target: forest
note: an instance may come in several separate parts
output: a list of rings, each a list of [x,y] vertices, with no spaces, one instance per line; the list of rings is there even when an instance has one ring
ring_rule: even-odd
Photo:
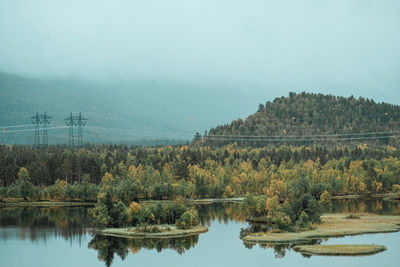
[[[34,200],[95,201],[100,190],[105,185],[112,187],[112,196],[128,205],[133,200],[145,199],[204,198],[239,197],[248,194],[261,195],[265,194],[271,196],[277,194],[282,199],[291,194],[290,185],[295,184],[294,192],[303,186],[321,193],[326,190],[332,195],[381,193],[398,191],[400,183],[399,149],[389,146],[372,148],[365,144],[354,147],[339,147],[329,148],[320,146],[300,147],[288,146],[257,148],[244,148],[235,144],[217,148],[197,146],[154,147],[96,146],[75,150],[59,146],[51,146],[46,150],[37,150],[27,146],[0,146],[0,176],[1,182],[0,193],[2,198],[20,198]]]

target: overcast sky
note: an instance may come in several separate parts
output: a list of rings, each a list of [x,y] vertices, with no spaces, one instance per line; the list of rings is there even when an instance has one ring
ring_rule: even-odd
[[[153,80],[159,82],[179,82],[204,87],[220,88],[241,96],[246,93],[258,104],[276,96],[285,95],[290,91],[306,91],[370,97],[377,100],[400,104],[400,0],[277,0],[273,1],[261,0],[141,0],[0,0],[0,71],[33,77],[58,78],[74,78],[99,81]]]

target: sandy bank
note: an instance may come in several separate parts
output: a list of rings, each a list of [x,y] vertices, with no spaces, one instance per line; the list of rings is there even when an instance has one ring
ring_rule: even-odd
[[[335,256],[351,256],[370,255],[378,253],[386,250],[386,247],[379,245],[370,245],[351,244],[347,245],[306,245],[294,246],[294,250],[301,253],[301,254],[310,256],[314,255]]]

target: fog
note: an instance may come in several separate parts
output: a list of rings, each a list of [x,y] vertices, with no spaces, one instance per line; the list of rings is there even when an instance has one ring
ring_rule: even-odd
[[[0,71],[40,79],[70,79],[109,84],[122,83],[126,84],[142,81],[159,84],[158,90],[164,90],[162,84],[167,84],[172,93],[186,94],[189,102],[194,91],[217,92],[221,106],[238,103],[237,112],[231,117],[245,116],[256,110],[258,104],[293,91],[303,91],[362,96],[400,105],[400,15],[400,1],[394,0],[282,0],[278,1],[254,0],[148,0],[144,1],[122,0],[109,1],[103,0],[1,0],[0,5]],[[132,90],[140,96],[144,88],[122,86],[120,90]],[[180,84],[181,89],[177,91],[172,90],[170,84]]]

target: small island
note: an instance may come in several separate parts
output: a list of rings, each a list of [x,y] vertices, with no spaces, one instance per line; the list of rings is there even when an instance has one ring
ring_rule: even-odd
[[[351,216],[348,214],[326,214],[321,216],[321,224],[313,224],[312,229],[296,232],[281,232],[277,233],[271,232],[264,232],[250,233],[242,238],[245,243],[253,244],[258,243],[291,243],[311,241],[311,240],[320,238],[337,237],[341,237],[351,235],[396,232],[400,231],[400,216],[392,216],[369,214],[360,214],[356,216]]]
[[[209,231],[206,227],[199,225],[199,217],[195,208],[186,206],[184,200],[180,200],[164,202],[149,202],[140,204],[134,201],[130,203],[129,208],[121,201],[115,202],[112,198],[110,191],[106,188],[105,192],[99,195],[98,201],[95,207],[89,211],[93,219],[93,224],[96,234],[115,237],[136,238],[173,238],[197,235]]]
[[[370,255],[385,251],[387,247],[379,245],[353,244],[349,245],[334,244],[336,245],[306,245],[294,246],[294,250],[304,255],[309,256],[317,255],[328,256],[355,256]]]

